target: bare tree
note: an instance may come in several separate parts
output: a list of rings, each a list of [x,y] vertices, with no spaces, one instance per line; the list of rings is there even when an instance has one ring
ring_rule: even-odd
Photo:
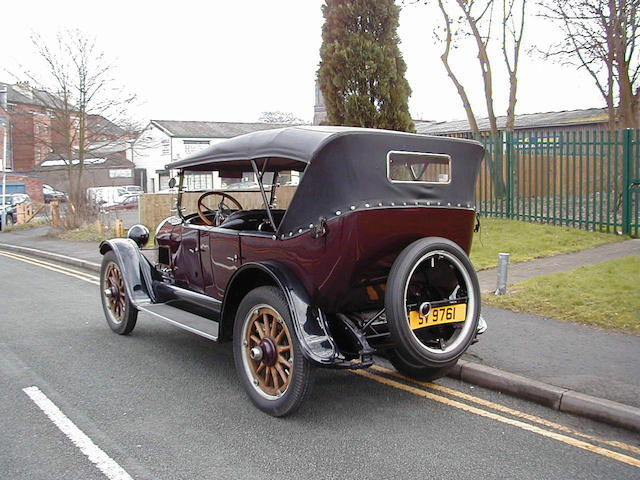
[[[490,134],[497,135],[499,130],[494,107],[493,78],[489,48],[492,37],[492,26],[494,22],[494,8],[495,0],[438,0],[438,6],[444,22],[444,35],[439,34],[438,28],[434,33],[444,46],[444,51],[440,58],[461,99],[472,133],[476,136],[481,133],[470,101],[463,85],[452,69],[450,61],[450,52],[459,45],[457,43],[461,37],[470,37],[475,44],[484,91]],[[502,50],[510,84],[508,103],[506,130],[513,131],[515,123],[515,107],[517,99],[517,75],[525,22],[526,0],[502,0],[502,15],[500,19],[502,27]],[[488,158],[497,196],[502,196],[506,191],[500,165],[494,159]],[[432,2],[426,0],[427,5]]]
[[[616,126],[624,128],[640,128],[639,108],[640,104],[640,51],[638,47],[640,32],[640,18],[638,14],[638,0],[542,0],[543,16],[549,19],[560,27],[564,35],[561,41],[552,45],[543,52],[545,57],[586,70],[591,77],[606,103],[609,114],[609,127],[612,131]]]
[[[493,81],[489,45],[492,38],[492,25],[494,21],[494,8],[495,0],[485,0],[478,2],[474,0],[455,0],[454,4],[438,0],[438,6],[443,17],[446,33],[443,39],[445,49],[441,59],[461,98],[472,132],[478,134],[478,129],[471,105],[463,86],[452,71],[449,60],[449,54],[455,43],[452,27],[471,37],[475,42],[484,90],[484,96],[491,133],[498,133],[498,126],[493,104]],[[502,0],[502,15],[499,20],[502,26],[502,51],[510,85],[508,102],[506,131],[514,130],[515,108],[517,97],[517,74],[525,22],[526,0]],[[452,17],[457,13],[459,21],[452,26]]]
[[[274,111],[265,111],[260,114],[259,121],[266,123],[282,124],[286,124],[297,125],[308,124],[309,122],[299,118],[295,114],[290,112]]]
[[[449,55],[454,42],[454,38],[452,30],[452,21],[442,1],[438,0],[438,5],[444,20],[445,28],[445,34],[443,42],[445,47],[443,53],[440,58],[459,95],[463,105],[471,130],[474,135],[479,135],[479,129],[471,104],[464,87],[455,74],[452,69],[449,60]]]
[[[491,37],[491,32],[493,17],[493,12],[494,0],[486,0],[480,3],[480,7],[475,9],[476,4],[475,0],[456,0],[456,3],[461,11],[468,28],[476,44],[477,50],[477,56],[480,66],[488,118],[491,132],[496,134],[498,131],[497,122],[493,106],[493,89],[491,63],[488,53],[488,48]]]
[[[135,99],[134,95],[126,94],[122,88],[118,87],[113,77],[114,66],[108,62],[94,41],[76,29],[58,33],[55,43],[50,44],[39,36],[33,36],[32,41],[38,55],[45,67],[43,76],[29,71],[23,72],[35,86],[29,90],[48,111],[50,135],[34,137],[35,143],[42,146],[49,155],[63,161],[67,171],[69,200],[72,213],[68,226],[75,227],[86,217],[86,201],[83,179],[86,160],[132,137],[137,127],[128,120],[127,109]]]
[[[517,86],[518,84],[517,75],[525,23],[526,0],[502,0],[502,49],[505,64],[509,78],[509,96],[505,131],[513,131],[515,126],[515,107],[517,100]]]

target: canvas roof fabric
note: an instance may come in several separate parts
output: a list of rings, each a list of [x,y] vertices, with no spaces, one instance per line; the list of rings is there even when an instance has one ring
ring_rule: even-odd
[[[266,171],[291,169],[304,170],[304,175],[276,234],[294,236],[306,231],[321,218],[328,219],[363,208],[415,208],[432,207],[473,209],[475,204],[475,183],[484,151],[482,145],[475,141],[354,127],[308,127],[304,126],[251,133],[216,144],[188,158],[169,164],[166,168],[198,171],[247,169],[248,160],[256,160],[260,169],[268,161]],[[390,152],[409,152],[450,156],[450,181],[442,183],[408,182],[391,182],[388,177],[388,156]]]

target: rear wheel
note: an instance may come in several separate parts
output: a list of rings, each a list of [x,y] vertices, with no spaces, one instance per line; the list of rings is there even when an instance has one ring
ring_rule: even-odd
[[[108,251],[103,257],[101,268],[100,283],[101,298],[104,312],[109,327],[116,333],[123,335],[129,334],[134,328],[136,324],[138,312],[128,297],[121,268],[113,251]]]
[[[388,326],[396,345],[394,366],[406,373],[424,377],[431,376],[430,369],[435,377],[447,372],[434,370],[453,366],[471,343],[476,333],[480,312],[480,300],[478,280],[470,261],[464,251],[451,241],[436,236],[416,241],[403,250],[394,263],[389,274],[385,295],[385,304]]]
[[[311,385],[311,365],[303,355],[293,325],[286,300],[278,288],[270,286],[255,288],[245,296],[237,310],[234,327],[233,344],[234,357],[237,371],[243,385],[253,403],[261,410],[273,416],[283,416],[294,412],[308,395]]]

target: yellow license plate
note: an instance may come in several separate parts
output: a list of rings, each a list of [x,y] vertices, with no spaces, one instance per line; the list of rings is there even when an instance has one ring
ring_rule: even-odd
[[[409,311],[410,326],[412,330],[443,324],[461,322],[465,321],[467,305],[464,303],[438,307],[433,307],[427,316],[422,315],[417,311]]]

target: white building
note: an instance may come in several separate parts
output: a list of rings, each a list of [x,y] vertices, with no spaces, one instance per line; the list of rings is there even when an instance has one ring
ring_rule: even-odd
[[[141,175],[141,184],[147,192],[154,192],[168,188],[168,184],[171,174],[165,167],[169,163],[182,159],[223,140],[251,132],[284,127],[285,125],[262,123],[247,123],[192,121],[152,120],[141,133],[128,153],[128,158],[135,163],[137,175]],[[214,174],[198,175],[192,175],[187,178],[187,187],[191,189],[200,189],[221,188],[221,182],[215,171]]]

